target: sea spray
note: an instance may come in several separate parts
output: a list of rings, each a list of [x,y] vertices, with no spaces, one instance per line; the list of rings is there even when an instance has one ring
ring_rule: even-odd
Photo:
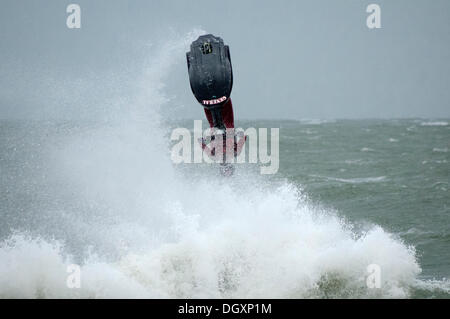
[[[413,249],[379,227],[373,226],[365,232],[354,232],[349,224],[330,211],[313,205],[299,194],[299,188],[287,182],[277,184],[253,173],[239,173],[228,181],[201,171],[190,180],[171,163],[159,111],[161,105],[171,103],[162,90],[174,61],[182,60],[186,46],[199,34],[190,34],[170,41],[153,50],[149,61],[136,85],[140,92],[135,98],[126,98],[127,104],[115,109],[119,113],[109,117],[107,122],[84,129],[57,129],[57,144],[46,135],[47,145],[40,150],[46,154],[38,172],[46,176],[41,182],[27,186],[34,199],[29,207],[17,209],[17,213],[27,210],[32,223],[27,219],[18,221],[20,231],[7,237],[0,245],[0,296],[4,298],[16,297],[37,298],[81,297],[88,298],[142,297],[147,298],[206,298],[210,297],[261,298],[408,297],[420,271]],[[369,289],[366,284],[367,266],[378,264],[381,270],[381,288]],[[67,288],[67,265],[80,264],[81,288]]]

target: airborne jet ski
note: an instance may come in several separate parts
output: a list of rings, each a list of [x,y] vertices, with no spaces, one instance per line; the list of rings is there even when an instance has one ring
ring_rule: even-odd
[[[191,44],[190,51],[186,53],[188,70],[191,89],[198,102],[203,106],[206,117],[212,131],[211,138],[208,142],[203,138],[199,141],[203,149],[210,158],[220,162],[222,175],[233,175],[234,168],[230,163],[230,157],[234,158],[239,155],[245,142],[246,138],[244,135],[236,136],[234,132],[234,118],[232,102],[230,96],[232,90],[233,80],[232,68],[229,48],[220,37],[216,37],[211,34],[201,36]]]

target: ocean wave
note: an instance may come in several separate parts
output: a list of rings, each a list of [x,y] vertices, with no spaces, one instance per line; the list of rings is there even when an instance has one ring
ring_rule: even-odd
[[[354,178],[350,179],[334,178],[333,180],[339,181],[339,182],[355,184],[368,183],[374,183],[381,182],[386,180],[386,176],[381,176],[377,177],[372,177]]]
[[[447,299],[450,294],[450,280],[446,279],[439,280],[433,279],[424,279],[422,280],[418,280],[414,283],[413,288],[411,292],[413,297],[420,298],[430,298],[430,296],[437,298],[443,298]]]
[[[427,122],[421,122],[420,125],[423,126],[447,126],[448,124],[448,122],[444,121],[431,121]]]
[[[420,270],[415,257],[414,249],[405,245],[379,227],[374,227],[365,233],[357,235],[341,219],[328,215],[313,214],[310,208],[305,206],[293,211],[283,202],[293,196],[288,188],[279,195],[268,195],[257,204],[239,203],[245,205],[238,212],[201,228],[197,217],[185,215],[179,203],[173,207],[179,236],[177,240],[139,251],[130,251],[114,262],[92,254],[80,264],[80,288],[70,289],[67,285],[69,274],[66,269],[74,260],[64,254],[61,243],[29,238],[19,233],[0,245],[0,297],[5,298],[306,298],[341,297],[364,298],[377,297],[400,298],[408,297]],[[382,272],[383,283],[379,289],[369,289],[366,284],[370,264],[377,264]],[[289,201],[292,206],[298,201]],[[247,211],[247,215],[242,216],[242,211]]]
[[[317,177],[330,181],[335,181],[343,183],[357,184],[368,183],[375,183],[385,181],[387,180],[386,176],[370,177],[351,178],[349,179],[330,177],[328,177],[316,175],[309,175],[313,177]]]
[[[357,164],[355,165],[360,165],[364,163],[364,160],[362,159],[348,159],[343,162],[346,164],[353,165]]]
[[[336,120],[317,119],[316,119],[302,119],[297,121],[303,124],[310,125],[319,125],[332,123],[336,123]]]

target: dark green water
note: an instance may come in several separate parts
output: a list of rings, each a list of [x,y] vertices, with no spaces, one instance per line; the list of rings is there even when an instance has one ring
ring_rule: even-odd
[[[340,121],[316,125],[294,122],[280,122],[280,173],[304,188],[311,198],[320,203],[336,209],[347,218],[354,221],[366,220],[381,225],[384,229],[397,234],[407,242],[413,244],[417,249],[424,277],[450,278],[450,126],[446,125],[447,121],[404,120],[379,121],[375,120]]]

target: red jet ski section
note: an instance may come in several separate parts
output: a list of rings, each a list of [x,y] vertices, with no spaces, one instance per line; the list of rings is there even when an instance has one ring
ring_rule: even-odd
[[[243,134],[234,134],[234,119],[233,108],[231,99],[230,97],[223,106],[221,110],[221,115],[224,125],[228,132],[223,135],[222,141],[214,137],[214,133],[209,145],[203,138],[199,141],[203,149],[208,156],[212,159],[217,160],[216,154],[216,150],[218,146],[218,143],[222,142],[222,154],[233,154],[233,157],[237,157],[241,152],[244,144],[246,140],[246,136],[243,136]],[[215,129],[214,124],[213,117],[210,110],[204,107],[205,114],[208,121],[211,129],[213,130]],[[231,131],[232,134],[226,134]]]
[[[196,99],[203,107],[208,121],[212,131],[209,143],[204,138],[199,141],[203,149],[209,157],[224,164],[227,162],[225,154],[232,154],[232,158],[237,157],[240,153],[247,138],[241,134],[237,136],[234,131],[234,118],[232,102],[230,96],[233,83],[233,77],[229,47],[225,45],[222,39],[211,34],[201,36],[191,44],[190,51],[186,53],[188,70],[191,89]]]

